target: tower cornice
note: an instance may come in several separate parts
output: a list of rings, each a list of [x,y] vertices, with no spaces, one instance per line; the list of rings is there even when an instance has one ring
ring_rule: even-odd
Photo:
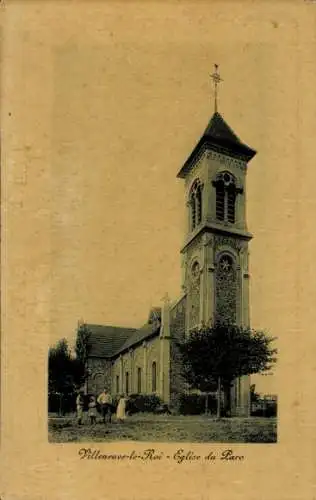
[[[188,237],[185,242],[184,246],[181,248],[180,253],[184,253],[192,243],[196,241],[202,234],[208,233],[221,235],[226,236],[233,237],[246,241],[250,241],[253,236],[250,232],[246,231],[233,227],[229,226],[225,227],[223,224],[219,224],[215,222],[206,222],[199,227],[192,233]]]

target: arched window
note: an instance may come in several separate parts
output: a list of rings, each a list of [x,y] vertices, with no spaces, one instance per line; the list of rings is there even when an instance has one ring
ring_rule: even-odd
[[[193,184],[191,188],[189,198],[190,212],[191,226],[191,230],[193,230],[201,223],[202,219],[202,185],[198,179]]]
[[[142,370],[139,366],[138,368],[137,371],[137,390],[138,394],[140,394],[142,390]]]
[[[228,254],[223,254],[217,262],[216,269],[216,319],[221,322],[226,323],[236,323],[237,296],[237,279],[235,265],[233,258]]]
[[[156,362],[153,362],[152,365],[152,391],[153,393],[156,392],[157,388],[157,369]]]
[[[193,193],[191,193],[190,199],[191,217],[191,229],[193,230],[196,226],[196,202],[195,197]]]
[[[237,193],[242,191],[237,189],[235,179],[231,173],[227,172],[221,172],[217,177],[214,183],[216,190],[216,217],[218,220],[227,222],[231,223],[235,223],[235,215],[236,197]]]

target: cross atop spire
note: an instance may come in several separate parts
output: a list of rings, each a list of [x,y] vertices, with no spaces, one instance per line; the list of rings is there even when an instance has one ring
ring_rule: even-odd
[[[222,81],[223,81],[218,72],[218,64],[214,64],[214,67],[215,71],[210,75],[214,83],[214,101],[215,112],[217,112],[218,104],[218,84]]]
[[[163,301],[164,305],[169,305],[171,301],[170,298],[168,294],[168,292],[166,292],[162,298],[161,300]]]

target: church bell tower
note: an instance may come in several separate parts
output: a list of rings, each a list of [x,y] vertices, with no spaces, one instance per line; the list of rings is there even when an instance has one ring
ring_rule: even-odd
[[[241,141],[229,126],[217,109],[217,85],[221,81],[216,64],[212,76],[215,86],[215,110],[201,138],[176,177],[183,179],[185,184],[187,223],[184,246],[181,251],[183,271],[183,288],[186,295],[186,332],[203,324],[210,324],[216,320],[225,321],[249,327],[249,293],[248,244],[252,236],[248,231],[246,217],[246,178],[248,163],[257,153]],[[249,377],[243,377],[236,382],[232,396],[237,414],[245,414],[249,405]]]

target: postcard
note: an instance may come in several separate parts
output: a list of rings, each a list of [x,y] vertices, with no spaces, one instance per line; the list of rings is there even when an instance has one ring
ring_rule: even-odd
[[[312,2],[91,2],[13,2],[2,5],[2,252],[1,411],[1,499],[185,498],[194,499],[313,498],[313,349],[314,245],[314,181],[312,134],[314,129],[315,29],[316,7]]]

